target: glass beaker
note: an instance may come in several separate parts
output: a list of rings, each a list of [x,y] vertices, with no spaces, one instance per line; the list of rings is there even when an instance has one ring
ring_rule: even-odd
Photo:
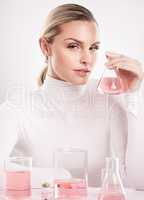
[[[79,149],[73,148],[69,148],[67,149],[57,149],[54,153],[54,165],[55,169],[62,170],[62,169],[66,170],[70,174],[69,178],[65,178],[57,179],[57,177],[54,178],[54,188],[55,198],[61,199],[62,198],[70,199],[71,198],[75,198],[84,197],[87,195],[88,177],[88,171],[87,167],[88,163],[87,159],[87,151]]]
[[[31,195],[31,174],[32,162],[32,158],[30,157],[26,157],[22,156],[20,157],[9,157],[9,158],[5,160],[4,164],[5,180],[5,192],[6,196],[10,197],[11,199],[15,199],[21,197],[27,197]]]

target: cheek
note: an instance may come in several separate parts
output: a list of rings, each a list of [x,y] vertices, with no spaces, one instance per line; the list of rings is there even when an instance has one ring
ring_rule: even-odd
[[[65,67],[69,67],[71,68],[73,64],[75,64],[78,60],[78,55],[75,53],[70,52],[66,50],[61,50],[56,52],[55,53],[55,62],[60,65],[67,66]]]

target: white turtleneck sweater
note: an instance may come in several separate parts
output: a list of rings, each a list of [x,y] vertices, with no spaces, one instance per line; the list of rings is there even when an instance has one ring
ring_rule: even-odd
[[[101,168],[104,167],[105,157],[113,154],[119,157],[122,164],[124,164],[127,139],[127,118],[125,113],[120,105],[112,99],[112,96],[106,96],[99,93],[96,88],[96,80],[91,80],[85,85],[75,85],[49,77],[47,77],[42,87],[37,90],[32,92],[22,91],[20,96],[16,94],[11,96],[0,108],[0,128],[1,132],[0,149],[1,166],[4,159],[10,155],[31,155],[33,158],[33,166],[40,167],[52,167],[52,159],[53,151],[57,148],[80,148],[88,151],[88,156],[89,186],[98,186],[100,183],[100,176]]]

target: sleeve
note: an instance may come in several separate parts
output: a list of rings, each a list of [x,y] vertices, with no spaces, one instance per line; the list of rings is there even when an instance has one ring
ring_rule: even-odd
[[[9,156],[13,148],[16,143],[18,135],[18,130],[17,115],[13,108],[7,104],[7,102],[1,104],[0,109],[0,168],[3,169],[4,164],[4,160]]]
[[[135,117],[136,118],[137,118],[139,113],[138,114],[139,108],[139,103],[140,99],[142,99],[144,95],[144,80],[143,80],[140,85],[140,87],[136,90],[125,94],[125,102],[127,109],[128,113],[129,113]]]
[[[114,156],[119,158],[120,162],[120,171],[122,176],[125,176],[126,169],[125,165],[127,146],[128,128],[128,124],[127,113],[125,109],[121,103],[115,100],[116,99],[109,98],[109,105],[108,103],[109,109],[108,108],[109,123],[110,141],[110,152],[111,156]]]
[[[137,103],[138,112],[136,117],[130,112],[128,112],[128,130],[129,134],[128,135],[128,143],[126,159],[127,173],[127,186],[135,188],[139,190],[144,190],[144,172],[143,174],[144,165],[144,124],[144,81],[143,81],[139,91],[139,97]]]

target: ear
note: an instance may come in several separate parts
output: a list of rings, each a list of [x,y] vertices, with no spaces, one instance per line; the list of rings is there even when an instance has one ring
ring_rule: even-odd
[[[41,37],[39,40],[40,47],[42,51],[45,56],[50,56],[51,54],[51,45],[47,40],[45,37]]]

